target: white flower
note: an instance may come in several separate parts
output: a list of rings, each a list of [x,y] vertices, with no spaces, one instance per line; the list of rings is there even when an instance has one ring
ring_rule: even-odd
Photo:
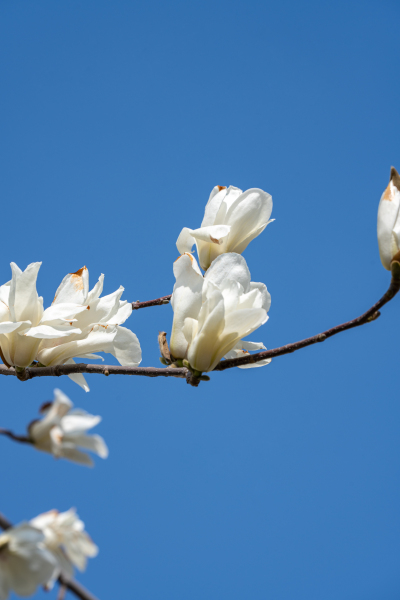
[[[244,191],[232,186],[228,188],[220,186],[215,186],[212,191],[205,209],[205,214],[200,228],[195,230],[184,228],[181,232],[176,243],[178,250],[181,254],[190,252],[195,242],[201,267],[206,271],[216,257],[224,253],[233,252],[241,254],[252,240],[260,234],[270,222],[270,217],[272,210],[272,196],[260,189],[254,188]]]
[[[57,458],[64,458],[83,465],[93,466],[93,460],[86,452],[82,452],[78,448],[89,450],[103,458],[108,457],[108,449],[102,437],[98,435],[88,435],[86,431],[97,425],[101,421],[101,417],[92,415],[82,410],[77,409],[73,410],[73,403],[60,389],[54,389],[54,402],[44,405],[41,411],[44,415],[43,419],[34,421],[30,425],[28,429],[30,439],[35,447],[39,450],[53,454]]]
[[[38,348],[42,340],[48,338],[60,338],[81,330],[74,328],[74,316],[80,311],[84,311],[85,307],[69,303],[65,303],[43,310],[43,298],[38,296],[36,285],[37,276],[41,263],[31,263],[23,273],[15,263],[11,263],[12,275],[12,280],[0,287],[0,344],[4,362],[9,366],[25,367],[30,365],[37,355]]]
[[[93,289],[89,292],[89,274],[87,268],[84,267],[75,273],[69,274],[62,281],[56,293],[53,306],[72,303],[82,305],[87,309],[76,315],[75,327],[79,328],[80,332],[63,338],[44,340],[39,347],[37,357],[38,361],[46,366],[74,363],[73,357],[86,358],[101,358],[91,353],[101,351],[113,354],[122,366],[137,366],[141,361],[141,350],[138,338],[133,332],[121,326],[132,313],[132,306],[129,302],[119,300],[124,290],[122,286],[112,294],[100,298],[103,288],[104,275],[101,275]],[[87,391],[90,391],[82,374],[73,374],[69,377]]]
[[[48,550],[44,544],[45,535],[33,526],[27,523],[23,523],[10,529],[0,535],[0,600],[7,600],[10,590],[21,596],[29,596],[35,593],[36,589],[39,585],[45,585],[57,576],[59,571],[58,561],[52,552]]]
[[[271,298],[264,284],[251,282],[250,275],[245,259],[236,253],[228,253],[217,258],[203,277],[195,259],[189,254],[182,255],[174,264],[174,272],[176,279],[171,302],[174,313],[174,318],[170,343],[171,355],[176,359],[187,359],[193,369],[202,372],[211,371],[224,356],[229,358],[243,355],[243,350],[264,348],[262,344],[254,344],[240,341],[268,320],[267,312],[270,308]]]
[[[30,521],[31,525],[44,533],[44,543],[47,549],[53,552],[58,559],[61,570],[71,576],[73,570],[72,566],[76,566],[79,570],[84,571],[86,567],[88,557],[95,557],[98,553],[98,548],[91,539],[84,529],[84,524],[78,517],[74,508],[60,514],[56,509],[39,515]]]
[[[378,210],[378,216],[377,229],[380,257],[383,265],[387,270],[391,270],[391,261],[400,249],[400,174],[392,166],[389,183],[381,198]]]
[[[26,368],[35,360],[46,366],[75,363],[73,358],[100,358],[92,352],[108,352],[114,355],[122,366],[137,366],[141,361],[141,349],[136,334],[121,326],[132,313],[132,305],[126,301],[119,300],[125,288],[121,287],[115,292],[100,299],[104,277],[100,277],[98,283],[89,292],[89,275],[86,267],[67,275],[60,284],[51,307],[43,311],[43,300],[38,295],[36,289],[36,279],[41,263],[33,263],[23,272],[12,262],[12,280],[0,288],[0,345],[5,364]],[[90,391],[82,374],[71,374],[70,378],[87,391]]]

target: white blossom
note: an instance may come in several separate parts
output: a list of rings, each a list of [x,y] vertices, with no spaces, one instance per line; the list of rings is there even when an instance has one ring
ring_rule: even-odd
[[[383,194],[379,203],[377,229],[380,257],[383,265],[387,270],[391,270],[391,263],[393,258],[400,251],[400,175],[392,166],[389,183]]]
[[[113,354],[122,366],[137,366],[141,361],[141,349],[136,334],[121,326],[132,313],[132,304],[120,299],[124,290],[122,286],[112,294],[100,298],[103,287],[104,276],[102,274],[93,289],[89,292],[89,274],[86,267],[67,275],[60,284],[51,307],[43,311],[43,299],[37,295],[36,280],[41,263],[33,263],[23,272],[12,262],[12,280],[0,287],[0,347],[6,364],[18,367],[28,367],[35,359],[44,366],[75,363],[73,358],[102,358],[92,353],[104,351]],[[82,374],[71,374],[70,378],[87,391],[90,391]]]
[[[85,530],[85,525],[78,517],[74,508],[61,513],[55,509],[41,514],[30,521],[30,524],[42,532],[44,536],[44,544],[48,550],[52,552],[57,558],[61,570],[71,576],[73,571],[73,566],[77,567],[80,571],[84,571],[86,567],[88,557],[95,557],[98,553],[98,548],[92,540]]]
[[[205,209],[205,214],[200,228],[193,230],[185,227],[178,236],[177,247],[181,254],[191,252],[193,245],[196,243],[200,266],[206,271],[216,257],[224,253],[233,252],[241,254],[252,240],[260,234],[270,222],[270,218],[272,210],[272,196],[260,189],[253,188],[243,192],[238,188],[232,186],[228,188],[221,186],[215,186],[212,191]]]
[[[45,585],[59,575],[59,563],[55,555],[48,550],[44,542],[45,538],[44,533],[28,523],[22,523],[19,525],[11,528],[0,535],[0,600],[7,600],[11,591],[15,592],[17,595],[25,597],[34,594],[39,585]]]
[[[102,437],[98,435],[88,435],[87,430],[93,428],[101,421],[101,417],[92,415],[83,410],[73,408],[73,403],[60,389],[54,389],[54,402],[45,404],[42,408],[43,418],[32,422],[28,428],[29,438],[37,449],[52,454],[57,458],[64,458],[83,465],[93,466],[93,460],[86,452],[82,452],[79,448],[90,451],[103,458],[108,457],[108,449]]]
[[[171,301],[174,317],[170,345],[171,355],[176,359],[186,359],[194,370],[202,372],[213,370],[221,358],[242,355],[244,350],[264,348],[262,344],[255,344],[240,341],[267,321],[271,298],[264,284],[251,282],[251,277],[245,259],[237,253],[224,254],[216,259],[203,277],[197,263],[192,255],[185,253],[174,264],[174,272],[176,280]]]
[[[29,366],[36,357],[39,346],[44,339],[59,338],[81,332],[75,326],[75,315],[86,308],[72,303],[63,303],[43,311],[43,298],[38,296],[36,285],[37,276],[41,263],[31,263],[25,271],[21,271],[15,263],[11,263],[12,279],[0,287],[0,344],[4,360],[9,366],[24,367]]]

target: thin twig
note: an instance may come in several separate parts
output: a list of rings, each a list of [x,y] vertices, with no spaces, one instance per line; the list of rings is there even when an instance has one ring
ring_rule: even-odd
[[[142,308],[160,305],[167,304],[169,304],[172,295],[168,295],[163,297],[162,297],[152,300],[142,302],[138,301],[132,303],[132,309],[135,310]]]
[[[66,587],[73,593],[81,600],[98,600],[95,596],[80,584],[76,581],[68,578],[65,574],[61,574],[58,579],[59,585]],[[0,528],[4,530],[9,529],[13,527],[12,523],[0,512]]]
[[[32,444],[31,440],[26,436],[18,435],[15,434],[11,431],[6,429],[0,428],[0,435],[4,435],[14,440],[15,441],[22,443]]]

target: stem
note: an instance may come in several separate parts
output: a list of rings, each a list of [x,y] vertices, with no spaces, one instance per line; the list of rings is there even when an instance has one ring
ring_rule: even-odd
[[[160,305],[167,304],[169,304],[172,295],[168,295],[163,297],[162,297],[152,300],[142,302],[138,301],[132,303],[132,309],[135,310],[142,308]]]

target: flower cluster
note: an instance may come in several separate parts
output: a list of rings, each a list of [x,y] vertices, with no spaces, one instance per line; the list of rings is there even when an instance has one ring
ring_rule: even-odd
[[[41,263],[32,263],[22,272],[15,263],[11,263],[12,280],[0,287],[0,350],[3,361],[6,365],[21,368],[28,367],[35,361],[45,366],[74,363],[73,358],[100,358],[92,352],[107,352],[113,354],[123,366],[137,366],[141,361],[141,349],[136,334],[121,326],[131,314],[133,305],[120,299],[125,288],[121,287],[114,293],[101,298],[104,277],[102,274],[93,289],[89,292],[89,274],[86,267],[64,277],[49,308],[43,311],[43,298],[38,296],[36,286],[37,276]],[[90,391],[82,374],[71,374],[70,378],[86,390]]]
[[[84,529],[84,523],[77,517],[75,509],[71,509],[63,513],[53,510],[35,517],[29,523],[25,522],[9,529],[0,536],[0,600],[8,600],[10,590],[21,596],[28,596],[34,594],[38,586],[43,585],[49,590],[61,573],[71,578],[73,574],[74,566],[81,570],[85,570],[87,557],[95,557],[99,551]]]
[[[212,371],[222,358],[235,358],[253,350],[265,349],[263,343],[241,341],[267,321],[271,298],[265,284],[252,282],[245,259],[241,255],[251,241],[261,233],[269,223],[272,210],[272,197],[261,189],[250,189],[244,192],[236,187],[216,186],[212,191],[206,207],[203,221],[200,228],[195,230],[184,228],[178,237],[177,247],[182,254],[174,264],[174,273],[176,280],[171,300],[174,316],[170,345],[171,358],[175,360],[175,364],[185,364],[197,374]],[[195,259],[190,253],[194,244],[196,244],[200,265],[206,272],[204,277]],[[245,367],[263,366],[271,361],[265,360]]]

